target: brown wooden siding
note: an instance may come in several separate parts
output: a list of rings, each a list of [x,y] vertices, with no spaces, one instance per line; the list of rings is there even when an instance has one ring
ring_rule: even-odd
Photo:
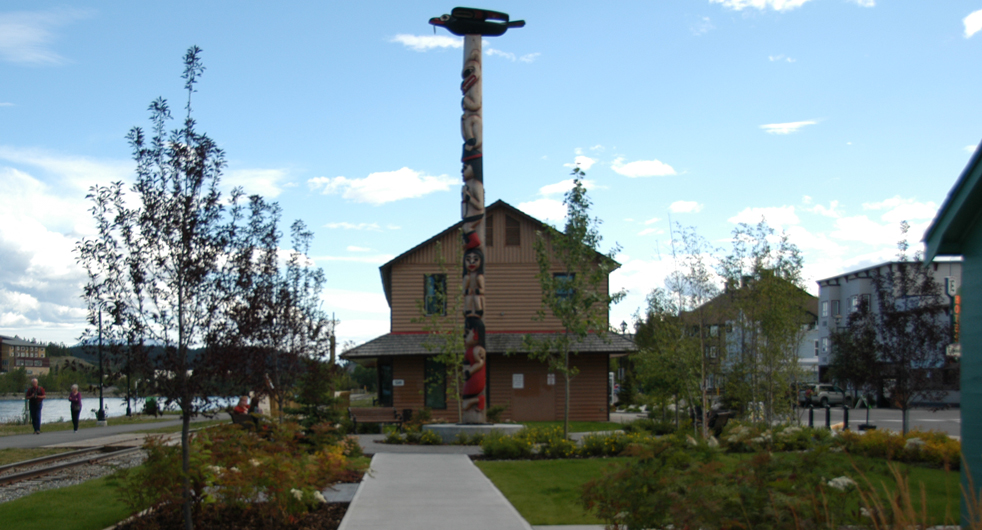
[[[561,374],[556,374],[556,385],[546,385],[548,370],[544,363],[530,360],[524,355],[507,356],[493,355],[488,360],[489,385],[488,396],[488,406],[506,406],[501,420],[509,421],[559,421],[563,419],[564,405],[564,382]],[[570,421],[607,421],[609,417],[606,405],[608,401],[608,356],[583,354],[574,357],[573,364],[581,370],[571,382]],[[424,356],[393,357],[393,379],[402,379],[405,385],[393,388],[393,406],[398,410],[411,409],[415,411],[424,407]],[[432,410],[432,418],[453,422],[458,421],[456,401],[450,390],[446,410]],[[525,389],[517,390],[512,388],[513,374],[524,374]]]
[[[489,391],[489,406],[505,405],[506,409],[502,416],[502,420],[523,421],[562,420],[565,399],[564,384],[561,374],[556,374],[556,384],[550,391],[545,383],[548,371],[543,363],[530,360],[525,355],[503,356],[495,355],[489,363],[490,378]],[[607,421],[607,381],[608,361],[606,355],[583,355],[575,356],[573,364],[581,369],[571,384],[570,417],[571,421]],[[520,401],[531,400],[537,403],[542,393],[552,393],[550,410],[528,415],[528,407],[522,407]],[[517,373],[524,374],[526,391],[512,389],[512,376]]]
[[[395,409],[401,411],[405,409],[420,410],[424,405],[424,384],[425,380],[424,367],[424,356],[393,357],[393,379],[402,379],[405,386],[393,387],[393,405]],[[448,381],[447,409],[432,409],[432,418],[440,420],[454,422],[458,421],[456,397]]]
[[[505,213],[499,211],[492,220],[497,238],[496,245],[489,247],[486,259],[486,294],[484,319],[487,331],[553,331],[561,329],[559,321],[550,314],[543,322],[533,320],[541,306],[541,291],[536,275],[538,271],[534,249],[535,225],[521,219],[522,244],[518,247],[505,246],[503,240]],[[390,328],[392,332],[423,331],[423,323],[411,323],[412,319],[420,317],[419,304],[424,295],[424,275],[441,273],[436,261],[436,242],[432,242],[393,264],[391,271],[391,297]],[[451,290],[460,288],[462,271],[458,259],[460,240],[455,231],[440,238],[442,253],[447,266],[448,286]],[[562,272],[557,266],[553,272]]]

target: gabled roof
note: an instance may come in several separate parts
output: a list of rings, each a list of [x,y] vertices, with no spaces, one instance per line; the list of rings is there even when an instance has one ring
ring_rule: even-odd
[[[971,229],[982,221],[982,143],[976,149],[967,165],[946,198],[936,217],[923,237],[927,247],[925,263],[929,263],[938,255],[958,255],[962,253],[962,247]]]
[[[682,312],[682,317],[685,322],[696,322],[696,315],[699,310],[704,309],[711,315],[725,319],[735,319],[738,310],[735,307],[735,294],[739,293],[752,288],[746,285],[735,288],[730,288],[725,290],[721,293],[695,310]],[[802,296],[801,309],[807,314],[816,319],[818,318],[818,298],[799,287],[796,288]]]
[[[367,359],[390,356],[433,355],[440,353],[435,347],[425,348],[428,344],[436,346],[440,340],[427,333],[419,332],[411,333],[388,333],[341,354],[342,359],[350,360]],[[581,354],[616,354],[636,351],[636,346],[632,340],[618,333],[608,332],[605,341],[594,334],[590,334],[585,341],[577,343],[575,347]],[[523,346],[523,337],[528,334],[533,340],[541,340],[552,335],[551,333],[502,333],[488,332],[486,340],[486,348],[489,354],[503,354],[507,352],[529,353]]]
[[[388,305],[392,306],[391,289],[391,271],[393,266],[405,258],[432,243],[440,239],[451,232],[455,232],[461,228],[463,221],[459,221],[426,240],[397,256],[380,267],[380,273],[384,292]],[[485,208],[486,213],[490,213],[496,210],[504,210],[511,215],[524,219],[538,228],[545,228],[546,224],[499,199]],[[613,261],[612,271],[620,267],[620,263]],[[597,253],[599,258],[608,259],[604,255]]]

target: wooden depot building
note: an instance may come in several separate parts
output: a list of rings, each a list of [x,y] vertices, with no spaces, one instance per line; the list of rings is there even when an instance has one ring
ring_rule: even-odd
[[[533,320],[543,303],[534,248],[536,233],[544,228],[544,224],[500,200],[487,207],[484,323],[486,328],[486,407],[505,406],[501,419],[505,421],[547,421],[563,419],[565,389],[562,374],[551,373],[545,363],[531,360],[522,348],[523,336],[563,332],[559,321],[547,311],[545,320]],[[368,366],[376,366],[379,380],[378,403],[398,410],[430,408],[434,419],[457,421],[456,397],[446,383],[444,366],[432,360],[438,350],[434,339],[417,320],[425,313],[440,314],[448,310],[433,303],[435,289],[446,289],[450,301],[461,283],[459,256],[461,223],[457,223],[381,266],[380,270],[384,292],[390,308],[390,332],[344,353],[340,357]],[[570,382],[570,421],[605,421],[609,419],[609,360],[635,351],[633,341],[610,331],[603,340],[593,335],[575,347],[579,353],[571,356],[571,363],[580,371]],[[441,249],[447,274],[442,273],[437,258],[437,248]],[[446,317],[462,320],[462,315],[450,315]]]

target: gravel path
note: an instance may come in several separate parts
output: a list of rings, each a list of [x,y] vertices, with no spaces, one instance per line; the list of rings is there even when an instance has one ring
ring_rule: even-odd
[[[75,485],[113,473],[117,468],[130,468],[141,464],[147,456],[141,451],[128,454],[113,458],[108,458],[99,462],[66,469],[50,474],[7,485],[0,486],[0,503],[9,501],[41,491],[60,488]],[[17,469],[17,472],[22,472],[31,468]],[[42,464],[37,467],[43,467],[48,464]]]

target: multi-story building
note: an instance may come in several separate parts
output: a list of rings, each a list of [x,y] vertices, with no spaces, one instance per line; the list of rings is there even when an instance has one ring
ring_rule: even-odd
[[[543,319],[537,318],[542,296],[534,247],[536,232],[545,229],[541,222],[500,200],[486,208],[486,296],[483,318],[486,328],[486,386],[487,406],[503,406],[502,420],[521,421],[558,420],[563,418],[565,401],[564,379],[544,363],[531,359],[523,344],[524,335],[540,338],[564,331],[559,320],[547,312]],[[455,318],[434,294],[436,290],[452,293],[451,287],[461,278],[455,256],[460,245],[460,222],[407,251],[380,267],[382,287],[391,311],[390,332],[341,354],[343,359],[378,368],[378,403],[398,410],[430,408],[434,418],[457,421],[456,397],[446,395],[445,367],[434,361],[432,338],[419,320],[421,313],[445,315],[447,319]],[[604,340],[594,335],[576,346],[578,353],[570,361],[580,372],[570,382],[570,420],[599,421],[609,419],[608,402],[611,391],[608,373],[611,358],[623,356],[636,350],[633,342],[619,334],[609,333]],[[452,273],[441,272],[436,260],[439,248]],[[558,267],[554,274],[564,274]]]
[[[0,335],[0,372],[6,372],[18,368],[24,368],[27,374],[33,376],[45,375],[49,373],[50,369],[49,359],[46,357],[45,346],[38,343]]]
[[[721,390],[725,375],[733,365],[747,358],[755,340],[753,336],[758,326],[749,321],[754,317],[741,313],[734,301],[736,297],[747,295],[755,286],[750,279],[744,279],[742,286],[728,285],[724,292],[694,311],[686,312],[683,317],[693,333],[703,332],[705,348],[704,355],[707,367],[707,386],[714,390]],[[798,336],[797,354],[800,382],[818,382],[818,359],[815,345],[818,334],[817,325],[818,298],[802,290],[800,307],[802,319],[800,332]],[[707,320],[701,327],[699,320]]]
[[[870,267],[819,280],[819,324],[815,347],[818,354],[819,377],[822,382],[830,382],[827,372],[832,356],[831,333],[837,329],[843,328],[847,325],[850,312],[855,312],[862,302],[866,302],[873,311],[877,311],[874,291],[873,278],[878,274],[888,272],[897,262],[887,262]],[[952,310],[947,318],[951,318],[954,325],[958,317],[959,309],[957,302],[957,286],[961,285],[961,275],[962,265],[960,261],[937,261],[929,265],[928,271],[945,291],[952,305]],[[948,401],[958,402],[957,381],[947,381],[949,396]],[[949,356],[958,357],[957,343],[949,347]]]

